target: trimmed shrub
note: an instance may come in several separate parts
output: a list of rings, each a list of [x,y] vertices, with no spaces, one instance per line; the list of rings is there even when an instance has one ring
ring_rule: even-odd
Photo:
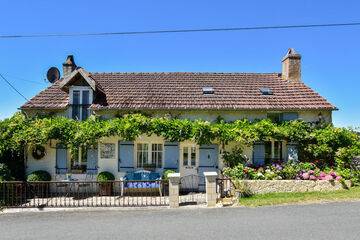
[[[100,182],[104,182],[111,181],[115,180],[115,178],[113,174],[109,172],[105,171],[106,172],[102,172],[97,175],[97,181]]]
[[[51,176],[47,171],[39,170],[37,171],[35,171],[27,176],[27,181],[29,182],[46,181],[51,181]]]
[[[165,170],[163,173],[162,179],[163,177],[164,180],[168,180],[168,175],[172,173],[176,173],[175,172],[174,170]]]

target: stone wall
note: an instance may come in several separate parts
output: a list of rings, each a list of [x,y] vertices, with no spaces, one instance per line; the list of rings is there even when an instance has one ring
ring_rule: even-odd
[[[330,181],[320,180],[316,181],[304,180],[242,180],[236,183],[238,190],[248,190],[252,193],[257,194],[261,193],[284,192],[300,192],[321,191],[328,191],[344,189],[346,187],[343,184],[337,181]],[[350,186],[352,182],[349,181],[345,181],[346,186]]]

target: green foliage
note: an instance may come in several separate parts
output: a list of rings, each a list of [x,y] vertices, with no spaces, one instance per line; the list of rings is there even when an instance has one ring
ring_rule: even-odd
[[[163,177],[161,177],[165,180],[168,180],[168,175],[172,173],[176,173],[175,172],[174,170],[168,170],[170,169],[166,170],[163,172]]]
[[[50,181],[51,179],[51,175],[46,171],[38,170],[33,172],[27,176],[27,181],[29,182],[46,181]]]
[[[236,166],[240,164],[244,164],[248,161],[247,160],[246,156],[243,155],[243,150],[241,146],[236,146],[230,151],[232,152],[224,151],[223,156],[223,160],[226,167],[230,167],[231,168]]]
[[[3,181],[9,181],[14,179],[12,178],[11,173],[8,167],[4,164],[0,164],[0,182]]]
[[[109,172],[105,171],[100,173],[97,175],[97,181],[100,182],[104,182],[111,181],[115,180],[115,178],[113,174]]]
[[[125,140],[133,140],[141,134],[149,135],[154,134],[164,137],[167,141],[177,141],[192,140],[200,144],[208,144],[214,142],[225,144],[234,141],[242,145],[252,145],[255,141],[282,140],[298,143],[301,160],[313,162],[319,161],[332,168],[335,164],[335,158],[338,166],[347,166],[353,156],[360,154],[360,137],[349,129],[332,127],[332,125],[326,125],[316,126],[299,120],[276,124],[267,119],[253,122],[246,120],[239,120],[232,122],[226,122],[219,118],[217,122],[212,123],[200,120],[192,121],[186,119],[162,118],[153,118],[139,114],[131,114],[108,120],[102,120],[93,116],[85,121],[76,121],[62,117],[42,117],[26,118],[22,113],[17,113],[13,117],[0,121],[0,163],[4,158],[4,154],[8,152],[17,153],[18,157],[26,149],[31,149],[36,146],[47,144],[52,139],[57,140],[71,150],[71,152],[77,152],[78,147],[90,147],[94,145],[104,137],[117,136]]]

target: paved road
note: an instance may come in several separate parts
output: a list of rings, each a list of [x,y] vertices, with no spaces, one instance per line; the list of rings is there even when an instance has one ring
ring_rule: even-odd
[[[48,240],[53,239],[84,239],[88,240],[93,239],[183,239],[259,239],[275,240],[288,239],[344,239],[348,240],[360,239],[360,202],[336,203],[316,205],[267,207],[255,208],[192,209],[166,210],[141,210],[97,211],[22,213],[0,214],[0,239],[34,239],[39,240],[44,239]]]

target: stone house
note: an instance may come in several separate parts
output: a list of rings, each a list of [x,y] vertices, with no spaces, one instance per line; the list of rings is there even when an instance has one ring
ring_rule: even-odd
[[[301,56],[293,49],[289,49],[282,61],[282,73],[207,73],[185,72],[123,73],[117,72],[103,73],[89,72],[82,68],[76,66],[73,56],[68,56],[63,66],[63,76],[22,106],[21,110],[30,116],[38,114],[49,114],[69,117],[81,121],[94,114],[106,119],[133,112],[141,112],[154,116],[167,116],[181,118],[215,121],[219,116],[228,121],[246,118],[250,120],[269,118],[275,121],[284,121],[298,119],[310,122],[325,121],[332,122],[332,111],[337,109],[324,98],[303,83],[301,76]],[[127,173],[139,169],[149,168],[160,173],[167,169],[179,171],[183,175],[200,175],[206,171],[217,171],[222,169],[221,149],[217,143],[199,146],[194,142],[169,142],[158,136],[141,136],[131,143],[114,136],[102,140],[96,149],[88,149],[86,154],[79,154],[79,159],[72,159],[66,148],[53,142],[46,146],[46,156],[42,159],[36,160],[29,151],[26,163],[27,173],[37,170],[47,170],[55,179],[57,175],[71,172],[84,179],[101,171],[110,171],[119,179]],[[260,165],[267,161],[297,159],[296,144],[283,141],[270,141],[257,143],[244,149],[245,154],[253,164]],[[225,149],[231,149],[235,143],[230,143]]]

